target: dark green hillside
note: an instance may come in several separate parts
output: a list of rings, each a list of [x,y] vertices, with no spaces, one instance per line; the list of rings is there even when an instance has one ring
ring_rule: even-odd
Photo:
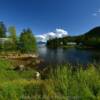
[[[100,48],[100,26],[94,28],[82,35],[76,36],[69,36],[62,38],[58,38],[50,40],[47,41],[47,46],[52,47],[65,47],[68,45],[66,44],[70,42],[74,42],[77,44],[77,48],[78,47],[82,46],[80,47],[91,48]]]
[[[82,44],[88,47],[95,48],[100,48],[100,27],[95,27],[97,28],[94,28],[88,32],[86,33],[80,38],[82,38],[81,42],[84,43]]]
[[[85,34],[85,36],[96,37],[100,37],[100,26],[96,27],[91,30]]]

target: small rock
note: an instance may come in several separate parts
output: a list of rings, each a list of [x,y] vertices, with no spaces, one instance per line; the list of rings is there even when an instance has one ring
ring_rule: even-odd
[[[38,72],[36,72],[36,78],[37,80],[40,79],[40,73]]]
[[[22,72],[25,68],[25,66],[23,65],[19,65],[20,72],[21,70]]]

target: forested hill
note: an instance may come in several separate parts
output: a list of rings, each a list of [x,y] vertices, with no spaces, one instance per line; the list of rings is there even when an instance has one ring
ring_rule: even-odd
[[[85,36],[94,37],[100,37],[100,26],[94,28],[88,32],[84,34]]]
[[[50,40],[47,41],[47,46],[52,47],[66,46],[68,43],[69,42],[75,42],[77,45],[78,47],[81,43],[81,46],[84,46],[90,48],[100,48],[99,45],[100,47],[100,26],[98,27],[96,27],[94,28],[82,35],[76,36],[69,36],[62,38],[58,38]]]

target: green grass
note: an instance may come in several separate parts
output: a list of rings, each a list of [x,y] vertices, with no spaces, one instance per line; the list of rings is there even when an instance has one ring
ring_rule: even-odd
[[[97,70],[94,66],[90,65],[89,65],[88,69],[84,70],[81,68],[80,68],[75,71],[73,71],[69,68],[65,66],[62,66],[57,69],[52,76],[52,79],[55,80],[52,86],[50,87],[54,86],[54,90],[57,94],[58,93],[64,97],[71,98],[78,98],[80,100],[99,100],[100,98],[100,73],[99,69]]]
[[[76,69],[78,70],[73,70],[71,65],[58,66],[57,69],[52,69],[49,71],[47,79],[43,80],[36,80],[34,77],[35,70],[29,70],[23,71],[21,72],[12,70],[12,65],[9,61],[5,60],[0,60],[0,100],[100,100],[100,70],[99,68],[95,68],[93,65],[89,65],[87,69],[85,70],[81,68],[83,67]]]

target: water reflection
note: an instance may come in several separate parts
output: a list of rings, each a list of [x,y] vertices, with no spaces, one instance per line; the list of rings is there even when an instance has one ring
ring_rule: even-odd
[[[77,64],[77,63],[82,64],[95,63],[93,62],[98,63],[100,62],[100,53],[99,51],[91,50],[83,50],[72,48],[65,49],[61,48],[57,49],[51,49],[44,47],[46,46],[42,46],[38,48],[38,51],[41,58],[45,60],[44,61],[48,64],[64,64],[66,63]]]

